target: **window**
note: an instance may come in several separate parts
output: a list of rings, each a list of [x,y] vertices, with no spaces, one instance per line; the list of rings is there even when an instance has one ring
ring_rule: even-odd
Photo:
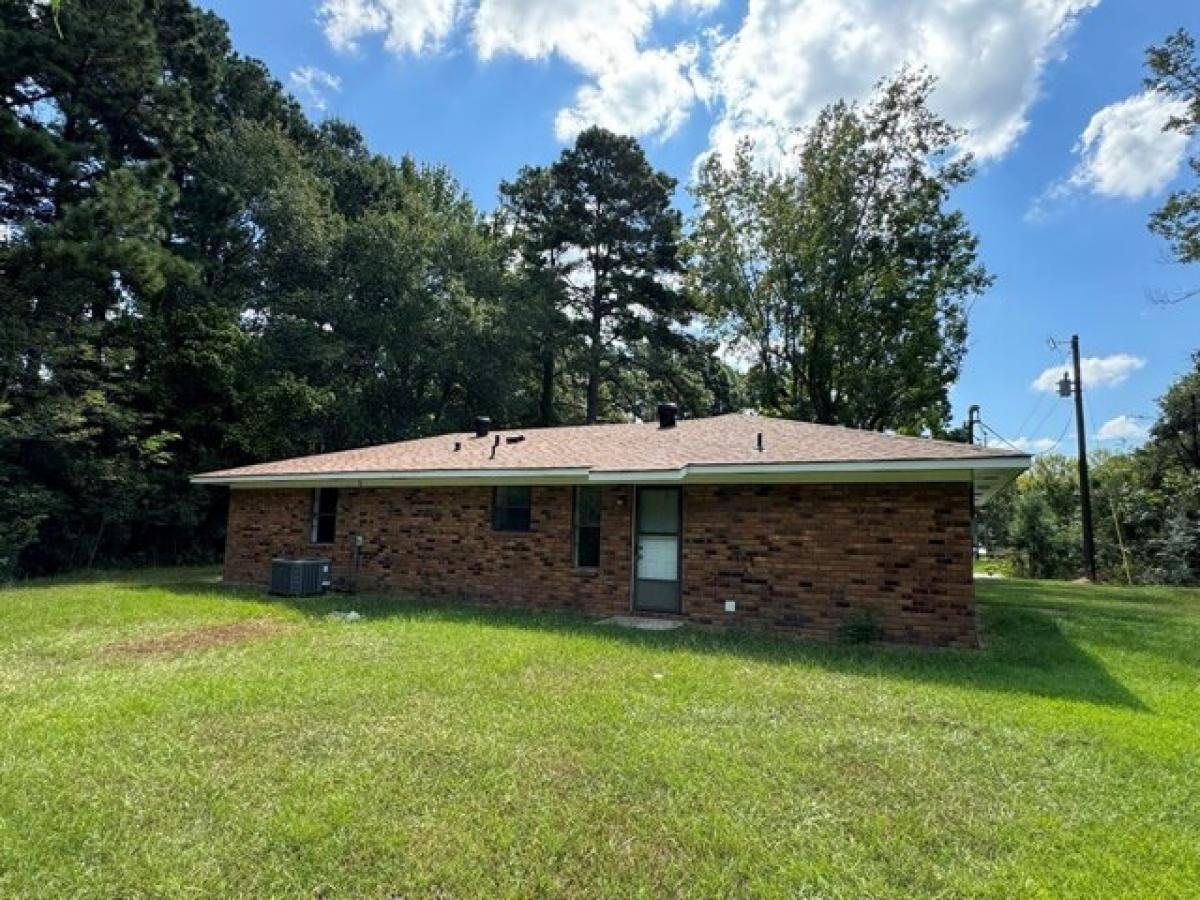
[[[576,487],[575,491],[574,504],[574,542],[575,566],[581,568],[595,568],[599,566],[600,548],[600,522],[601,516],[600,489],[596,487]]]
[[[495,487],[493,497],[492,520],[493,530],[504,531],[529,531],[531,526],[531,488],[526,486]]]
[[[321,488],[314,491],[312,513],[311,538],[312,542],[320,544],[333,543],[335,539],[338,498],[338,488]]]

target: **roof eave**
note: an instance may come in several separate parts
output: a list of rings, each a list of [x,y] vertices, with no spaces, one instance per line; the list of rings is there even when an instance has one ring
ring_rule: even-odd
[[[512,484],[551,485],[594,484],[690,484],[883,482],[908,481],[970,481],[976,484],[977,499],[980,504],[1030,466],[1030,456],[1012,456],[975,458],[877,461],[832,461],[797,463],[693,464],[674,469],[598,470],[582,467],[560,468],[534,468],[265,474],[210,473],[192,476],[192,484],[252,488],[302,488],[322,486],[372,487],[407,486],[458,486]]]
[[[395,486],[445,486],[516,483],[525,484],[558,484],[587,483],[589,469],[580,467],[566,468],[527,468],[505,469],[378,471],[287,473],[207,473],[191,476],[190,483],[200,485],[242,487],[303,487],[344,485],[349,487],[368,486],[378,487]]]

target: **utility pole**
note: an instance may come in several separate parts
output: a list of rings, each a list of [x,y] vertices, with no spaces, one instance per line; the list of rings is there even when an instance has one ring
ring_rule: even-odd
[[[969,503],[971,544],[973,559],[978,559],[979,553],[979,543],[977,531],[975,486],[972,478]],[[979,405],[975,404],[970,406],[968,410],[967,429],[968,444],[975,445],[975,427],[977,423],[982,425]]]
[[[1096,571],[1092,513],[1087,456],[1079,340],[1078,335],[1073,335],[1071,339],[1074,379],[1066,376],[1059,382],[1059,395],[1065,397],[1074,394],[1079,478],[1082,521],[1083,553],[1085,572],[1089,580],[1094,582],[1097,576]]]

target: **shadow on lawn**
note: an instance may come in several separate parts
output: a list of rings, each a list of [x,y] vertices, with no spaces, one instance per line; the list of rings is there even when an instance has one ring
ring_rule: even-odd
[[[740,656],[757,661],[783,665],[813,666],[845,674],[893,678],[1004,693],[1025,694],[1147,712],[1148,708],[1108,672],[1100,662],[1074,644],[1064,632],[1051,611],[1016,604],[980,602],[985,649],[978,651],[933,650],[886,645],[856,646],[832,644],[741,629],[720,630],[686,627],[670,631],[645,631],[598,624],[596,618],[575,612],[548,612],[451,602],[439,602],[378,595],[328,595],[310,598],[272,597],[257,589],[196,582],[149,585],[145,589],[193,594],[207,590],[244,601],[277,603],[314,618],[323,618],[335,611],[355,611],[368,620],[404,620],[470,624],[497,629],[521,629],[606,640],[655,652],[699,652]]]

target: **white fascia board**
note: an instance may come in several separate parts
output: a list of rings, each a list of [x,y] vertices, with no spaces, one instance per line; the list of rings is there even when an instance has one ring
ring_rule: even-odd
[[[1014,456],[977,459],[772,463],[742,465],[700,464],[669,470],[591,470],[584,468],[441,470],[270,475],[192,476],[191,483],[246,488],[308,487],[342,485],[350,487],[427,486],[458,486],[508,484],[549,485],[593,484],[675,484],[938,481],[987,481],[987,497],[1030,467],[1030,457]]]
[[[856,480],[893,480],[900,475],[914,476],[911,480],[970,480],[975,472],[996,470],[1017,473],[1029,468],[1031,458],[1023,456],[970,459],[819,462],[795,463],[771,463],[736,465],[714,464],[693,464],[674,470],[614,470],[592,471],[588,477],[591,482],[626,483],[742,483],[761,481],[814,480],[843,480],[848,476],[856,476]]]
[[[588,480],[588,470],[584,468],[492,469],[451,471],[433,470],[293,474],[235,475],[196,475],[189,480],[192,484],[226,486],[238,488],[301,488],[323,486],[371,487],[408,486],[458,486],[502,484],[539,485],[568,484],[585,484]]]

